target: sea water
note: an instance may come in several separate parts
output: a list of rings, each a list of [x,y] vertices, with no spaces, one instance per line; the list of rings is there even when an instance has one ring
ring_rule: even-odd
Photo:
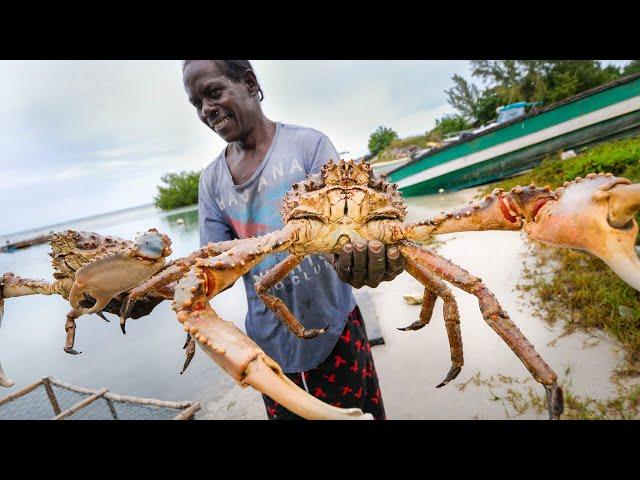
[[[199,350],[185,374],[179,375],[185,357],[183,347],[186,335],[167,301],[159,304],[149,316],[127,322],[127,335],[122,335],[116,315],[105,314],[112,322],[107,323],[96,315],[84,315],[77,320],[75,349],[84,353],[75,356],[63,352],[66,336],[64,325],[70,306],[61,296],[32,296],[5,299],[5,312],[0,331],[0,362],[8,376],[17,382],[11,389],[0,388],[0,398],[45,376],[52,376],[71,383],[90,388],[108,387],[114,393],[176,401],[217,397],[235,386],[223,371]],[[155,227],[172,238],[172,259],[186,255],[199,247],[197,209],[191,206],[165,213],[149,205],[4,236],[0,238],[0,246],[7,240],[14,241],[68,228],[133,239],[136,233]],[[29,278],[53,279],[47,243],[9,253],[0,253],[0,273],[9,272]],[[239,281],[230,289],[216,297],[212,304],[222,317],[243,329],[247,306],[243,283]]]

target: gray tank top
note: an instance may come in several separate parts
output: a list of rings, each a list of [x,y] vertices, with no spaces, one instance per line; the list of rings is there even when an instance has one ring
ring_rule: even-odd
[[[275,136],[268,152],[250,179],[242,185],[235,185],[226,162],[224,150],[202,173],[199,188],[199,224],[201,245],[211,242],[262,235],[284,227],[279,211],[283,197],[293,184],[301,181],[310,173],[316,173],[330,159],[339,160],[336,150],[328,138],[320,132],[309,128],[277,123]],[[311,340],[298,339],[262,302],[255,292],[255,284],[265,273],[287,257],[288,252],[270,255],[243,277],[248,299],[248,311],[245,323],[247,334],[288,373],[306,371],[316,367],[328,357],[343,331],[348,314],[356,305],[351,286],[339,280],[333,268],[319,255],[308,256],[269,292],[282,299],[299,321],[307,328],[320,328],[329,325],[327,332]]]

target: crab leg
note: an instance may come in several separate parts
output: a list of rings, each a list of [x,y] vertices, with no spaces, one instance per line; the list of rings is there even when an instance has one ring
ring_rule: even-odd
[[[1,277],[0,284],[2,290],[0,298],[9,298],[22,296],[39,294],[44,295],[52,295],[57,294],[64,297],[66,292],[71,285],[72,281],[66,278],[52,282],[51,283],[44,280],[34,279],[29,279],[16,276],[11,273],[6,273]]]
[[[158,291],[167,285],[180,279],[199,258],[206,258],[218,255],[236,246],[241,241],[237,240],[224,241],[216,243],[210,243],[189,255],[180,259],[175,260],[172,264],[157,274],[151,277],[129,291],[129,292],[122,304],[120,315],[120,322],[121,330],[126,333],[125,327],[126,321],[135,305],[136,301],[148,295],[149,293]]]
[[[277,363],[272,359],[252,340],[230,322],[222,320],[211,307],[208,300],[229,286],[263,259],[267,253],[286,250],[295,238],[296,227],[292,225],[258,239],[246,240],[224,254],[214,258],[200,259],[180,281],[176,287],[173,304],[178,320],[207,354],[242,386],[249,385],[278,402],[291,411],[307,419],[372,419],[371,414],[363,414],[360,409],[342,409],[328,405],[301,389],[286,377]]]
[[[185,372],[192,360],[195,354],[196,346],[195,340],[193,338],[190,333],[187,333],[187,338],[183,347],[185,351],[186,357],[184,365],[182,370],[180,373],[181,375]]]
[[[65,324],[66,338],[66,343],[64,349],[65,352],[69,354],[76,355],[82,353],[74,349],[76,326],[75,320],[83,314],[73,309],[66,315],[67,319]]]
[[[11,387],[16,383],[8,377],[7,377],[2,368],[2,366],[0,363],[0,386],[7,388]]]
[[[405,231],[407,240],[422,241],[431,235],[474,230],[523,230],[532,238],[556,246],[584,250],[600,258],[626,282],[634,288],[640,291],[640,263],[634,248],[638,230],[634,216],[640,209],[640,184],[631,185],[629,180],[615,177],[610,174],[591,174],[584,178],[579,177],[552,192],[549,186],[539,188],[532,184],[528,187],[515,187],[508,192],[498,188],[481,201],[425,221],[407,225]]]
[[[405,257],[407,271],[425,286],[425,297],[420,314],[419,320],[401,330],[416,330],[421,328],[429,322],[435,304],[435,300],[439,295],[443,300],[443,314],[450,347],[452,365],[444,380],[436,388],[442,387],[457,377],[460,372],[464,362],[459,313],[456,300],[451,291],[444,282],[409,257]]]
[[[501,307],[495,297],[479,279],[460,267],[447,260],[408,241],[402,241],[399,247],[405,258],[410,258],[420,265],[459,288],[477,297],[483,317],[489,325],[507,344],[518,357],[533,376],[535,380],[545,387],[547,394],[547,404],[551,419],[558,419],[563,412],[563,396],[561,388],[557,384],[557,376],[535,350],[533,346],[526,338]]]
[[[7,388],[12,386],[16,383],[6,376],[0,362],[0,386]],[[0,279],[0,325],[1,327],[2,320],[4,313],[4,299],[3,295],[4,275]]]
[[[221,319],[211,308],[190,313],[184,323],[185,328],[194,336],[203,350],[242,386],[249,385],[281,404],[291,411],[307,419],[372,419],[371,415],[364,415],[359,408],[341,409],[325,404],[298,387],[285,376],[277,363],[269,357],[252,341],[231,323]]]
[[[293,269],[302,261],[301,257],[292,254],[266,273],[264,277],[256,284],[256,290],[258,295],[266,306],[284,322],[291,332],[301,339],[309,339],[314,338],[325,332],[328,327],[317,329],[305,329],[303,325],[299,322],[281,299],[275,296],[268,294],[267,290],[285,278],[288,273]]]
[[[425,286],[422,305],[418,320],[405,327],[398,327],[398,330],[403,331],[412,331],[421,329],[430,322],[438,295]],[[409,271],[408,267],[406,271]]]

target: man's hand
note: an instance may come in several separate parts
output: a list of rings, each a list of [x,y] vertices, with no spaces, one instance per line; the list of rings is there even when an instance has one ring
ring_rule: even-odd
[[[388,281],[393,279],[404,270],[405,261],[397,247],[393,246],[386,248],[383,243],[377,240],[373,240],[368,243],[358,241],[353,244],[346,244],[340,253],[334,255],[333,266],[341,280],[358,289],[365,285],[375,288],[383,281]]]

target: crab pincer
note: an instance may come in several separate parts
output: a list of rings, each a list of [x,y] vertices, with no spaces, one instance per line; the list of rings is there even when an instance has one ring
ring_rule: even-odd
[[[183,325],[184,329],[198,344],[205,353],[220,366],[243,387],[250,386],[273,399],[291,411],[306,419],[344,420],[363,419],[374,419],[370,414],[365,414],[358,408],[343,409],[329,405],[301,389],[284,374],[278,364],[272,359],[252,340],[233,324],[220,318],[209,303],[209,299],[235,277],[240,276],[243,272],[218,271],[219,275],[206,269],[212,264],[203,260],[185,275],[176,286],[173,304],[179,322]]]
[[[1,363],[0,366],[0,386],[7,388],[12,386],[16,383],[8,377],[6,375],[3,370]],[[2,320],[4,313],[4,309],[3,286],[3,276],[0,276],[0,325],[1,327]]]

